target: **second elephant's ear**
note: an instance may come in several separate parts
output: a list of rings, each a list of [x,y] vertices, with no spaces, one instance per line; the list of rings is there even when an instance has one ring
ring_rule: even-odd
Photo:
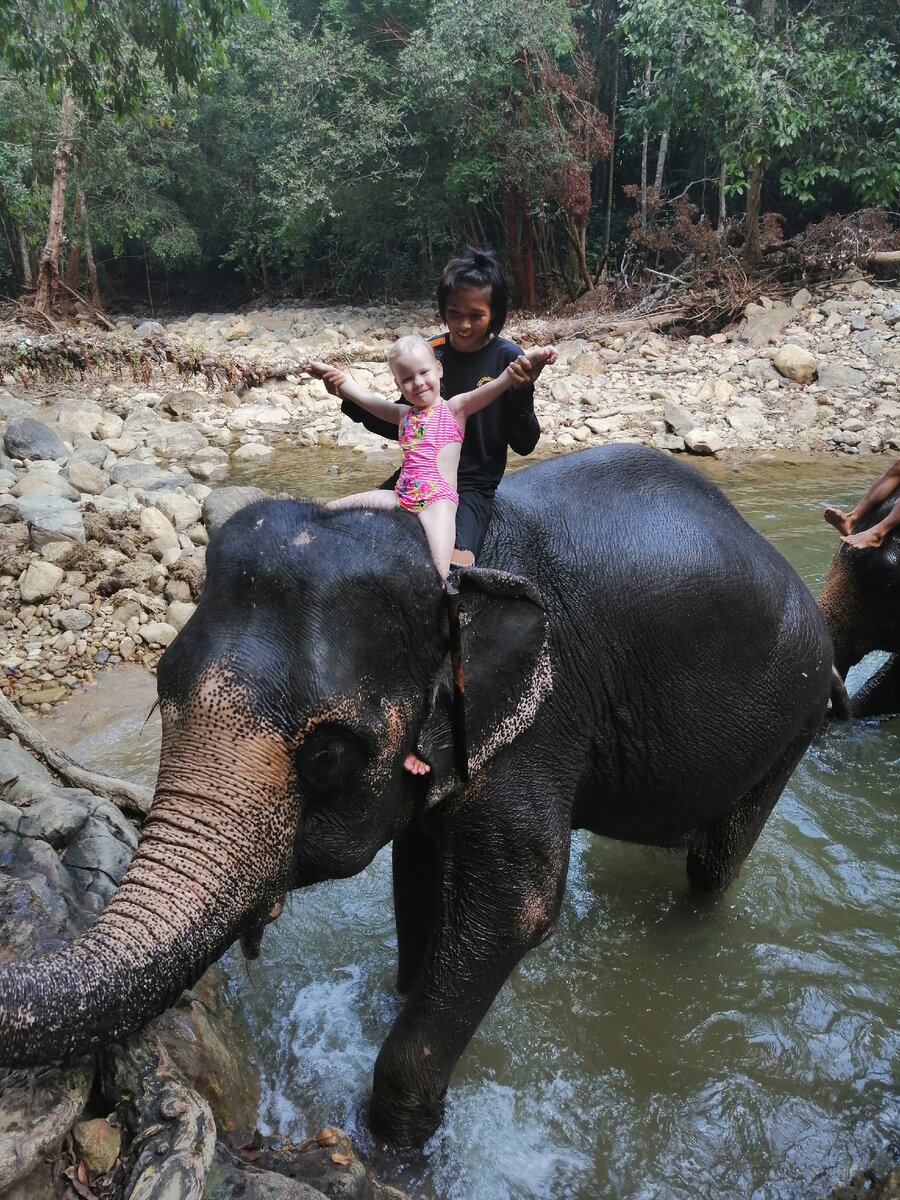
[[[466,736],[470,777],[474,777],[494,755],[531,727],[539,708],[552,689],[553,681],[549,648],[549,622],[540,597],[525,579],[495,571],[471,568],[460,574],[458,585],[464,683]],[[429,710],[419,737],[419,750],[431,765],[427,803],[433,805],[462,786],[454,755],[452,675],[447,661],[435,681]]]

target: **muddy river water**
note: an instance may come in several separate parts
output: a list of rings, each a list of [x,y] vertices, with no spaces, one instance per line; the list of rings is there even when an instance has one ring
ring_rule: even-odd
[[[810,750],[793,777],[736,885],[719,900],[690,894],[681,857],[576,834],[562,919],[554,938],[527,957],[498,998],[454,1074],[443,1127],[419,1156],[400,1160],[370,1145],[361,1116],[377,1051],[398,1008],[387,850],[360,877],[295,893],[248,972],[236,955],[228,956],[236,994],[250,1017],[265,1081],[260,1128],[301,1137],[328,1121],[348,1128],[383,1179],[419,1197],[464,1200],[626,1200],[815,1200],[857,1168],[897,1157],[900,1132],[898,1089],[900,986],[900,720],[835,728]],[[817,594],[838,538],[820,519],[824,503],[852,504],[875,475],[871,464],[823,463],[707,467],[748,519],[779,546]],[[150,782],[155,772],[158,736],[151,679],[136,668],[122,668],[59,708],[41,727],[93,766]],[[321,499],[371,485],[384,477],[392,461],[343,452],[280,454],[257,483]],[[853,684],[875,664],[858,667]]]

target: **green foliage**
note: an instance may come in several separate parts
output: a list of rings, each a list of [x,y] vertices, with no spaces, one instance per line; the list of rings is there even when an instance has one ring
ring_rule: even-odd
[[[220,43],[245,9],[264,12],[261,0],[101,0],[4,0],[0,5],[0,56],[15,75],[34,75],[51,92],[66,86],[85,107],[95,111],[109,104],[119,113],[134,110],[144,97],[147,66],[156,66],[172,89],[183,83],[197,83],[208,64],[221,61]]]
[[[863,41],[839,35],[831,13],[807,11],[788,23],[779,8],[780,23],[768,30],[735,0],[624,0],[621,24],[626,53],[638,68],[625,111],[633,137],[646,126],[655,131],[669,125],[676,131],[699,135],[718,151],[733,191],[743,192],[753,166],[760,162],[779,171],[781,191],[806,202],[813,200],[817,183],[830,180],[846,185],[863,204],[890,204],[900,188],[900,82],[895,51],[885,40],[873,37]],[[643,67],[650,62],[652,75],[649,89],[643,86]]]

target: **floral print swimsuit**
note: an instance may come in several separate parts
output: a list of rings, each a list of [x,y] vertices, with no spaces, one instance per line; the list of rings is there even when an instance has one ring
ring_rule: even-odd
[[[440,400],[423,411],[411,407],[402,419],[399,428],[398,440],[403,452],[403,463],[395,488],[400,506],[410,511],[419,512],[434,501],[445,499],[458,506],[459,495],[445,480],[438,469],[437,456],[443,447],[454,442],[463,443],[463,432],[444,400]]]

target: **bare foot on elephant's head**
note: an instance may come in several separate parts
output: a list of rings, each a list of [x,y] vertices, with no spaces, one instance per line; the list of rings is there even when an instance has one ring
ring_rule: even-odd
[[[876,526],[857,534],[847,535],[843,536],[841,540],[847,545],[854,549],[860,549],[875,548],[881,545],[884,537],[884,532]]]
[[[423,775],[430,772],[430,766],[413,753],[410,752],[404,761],[404,769],[415,775]]]
[[[844,537],[852,533],[853,525],[852,517],[841,510],[833,507],[829,507],[824,509],[823,516],[825,521],[836,529]]]

